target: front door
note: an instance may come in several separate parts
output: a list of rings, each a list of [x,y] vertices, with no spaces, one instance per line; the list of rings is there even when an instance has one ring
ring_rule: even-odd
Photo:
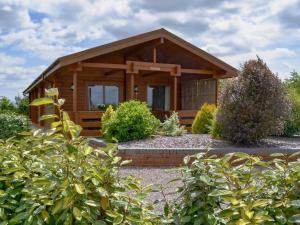
[[[169,111],[170,109],[170,88],[169,86],[159,85],[148,85],[147,88],[147,103],[149,107],[152,111]]]

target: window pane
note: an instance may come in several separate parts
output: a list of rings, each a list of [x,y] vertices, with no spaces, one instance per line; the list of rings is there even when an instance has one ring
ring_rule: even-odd
[[[90,110],[96,111],[94,110],[99,110],[99,109],[103,103],[104,105],[103,98],[103,86],[99,85],[94,85],[96,86],[89,86],[89,101],[90,99],[89,106]]]
[[[105,104],[107,105],[111,104],[112,105],[117,105],[119,102],[119,88],[116,86],[105,86]]]

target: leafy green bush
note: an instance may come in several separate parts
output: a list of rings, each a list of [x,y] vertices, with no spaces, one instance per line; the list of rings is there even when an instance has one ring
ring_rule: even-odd
[[[209,133],[210,129],[212,125],[213,118],[215,110],[216,110],[216,106],[213,104],[204,103],[201,107],[196,116],[193,122],[192,127],[192,132],[195,134],[205,134]]]
[[[170,117],[166,117],[165,121],[162,123],[159,129],[159,132],[157,132],[161,135],[168,136],[179,136],[185,133],[186,132],[184,126],[180,126],[179,118],[178,117],[178,113],[173,111]]]
[[[259,160],[261,158],[248,155],[244,153],[230,153],[221,158],[214,156],[209,156],[205,153],[201,153],[184,159],[186,166],[181,169],[182,173],[181,180],[183,184],[178,190],[179,199],[172,205],[166,205],[165,212],[166,219],[173,224],[187,225],[190,224],[204,225],[247,224],[259,224],[263,225],[274,224],[283,225],[300,223],[300,187],[299,183],[300,177],[300,160],[293,162],[288,161],[300,155],[300,151],[289,156],[280,153],[271,155],[273,157],[278,157],[268,162]],[[190,159],[195,159],[192,163]]]
[[[149,187],[142,187],[134,177],[118,177],[120,165],[127,163],[116,156],[116,149],[112,147],[102,148],[93,148],[89,146],[87,140],[79,136],[81,128],[70,120],[68,114],[60,109],[64,100],[53,101],[58,95],[57,89],[51,89],[46,92],[48,97],[34,100],[33,106],[52,104],[57,106],[58,115],[45,115],[40,119],[56,119],[51,125],[52,129],[46,131],[38,130],[30,131],[20,140],[12,139],[0,141],[0,224],[28,225],[45,224],[69,225],[74,224],[106,225],[113,224],[160,224],[150,205],[146,205],[143,201],[149,191]]]
[[[105,126],[106,126],[105,138],[111,140],[115,139],[121,142],[126,141],[146,138],[155,133],[160,124],[160,122],[155,116],[151,114],[146,104],[141,102],[132,100],[132,101],[122,103],[116,110],[114,115],[109,120]]]
[[[291,118],[285,121],[283,135],[289,137],[291,137],[300,132],[300,92],[299,92],[294,88],[288,88],[289,95],[291,99],[292,105],[292,114]]]
[[[216,118],[222,129],[224,137],[234,143],[254,143],[269,135],[280,134],[283,132],[284,122],[290,116],[291,110],[291,105],[286,91],[279,78],[273,74],[264,62],[259,58],[256,60],[248,60],[242,67],[242,69],[237,79],[233,80],[227,84],[219,100],[219,108],[222,109],[217,112]]]
[[[214,115],[214,118],[213,118],[211,127],[209,132],[213,138],[218,139],[222,139],[224,137],[222,128],[220,124],[218,122],[216,118],[217,111],[220,109],[217,109]]]
[[[29,122],[27,117],[23,115],[19,115],[15,113],[11,112],[7,112],[5,113],[0,113],[0,139],[5,139],[14,136],[18,135],[20,132],[25,131],[29,129]]]
[[[115,112],[112,105],[109,105],[106,110],[104,114],[102,115],[101,120],[101,127],[102,135],[105,135],[107,133],[107,129],[108,125],[110,119],[114,116]]]

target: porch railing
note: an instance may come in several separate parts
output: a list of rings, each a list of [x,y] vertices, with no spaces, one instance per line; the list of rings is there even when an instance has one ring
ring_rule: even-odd
[[[97,136],[101,135],[101,118],[104,112],[100,111],[78,111],[77,114],[77,122],[83,129],[81,135],[86,136]],[[197,111],[193,110],[179,110],[178,113],[180,120],[180,124],[186,126],[187,130],[190,131],[191,126]],[[165,115],[169,116],[171,112],[167,111],[153,111],[152,113],[158,118],[162,120],[165,118]],[[74,112],[68,112],[70,116],[71,119],[74,120],[75,116]]]

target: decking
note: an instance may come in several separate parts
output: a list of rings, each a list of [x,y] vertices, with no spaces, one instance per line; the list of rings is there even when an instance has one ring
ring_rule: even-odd
[[[83,129],[81,135],[85,136],[96,137],[100,135],[101,135],[101,118],[104,112],[102,111],[78,111],[77,113],[77,117],[78,123]],[[192,110],[184,110],[180,111],[177,111],[180,119],[180,124],[186,126],[187,130],[190,131],[191,125],[195,116],[197,112],[198,111]],[[170,111],[167,111],[163,112],[151,112],[158,118],[163,118],[170,115]],[[75,118],[74,112],[70,111],[69,114],[71,119]]]

